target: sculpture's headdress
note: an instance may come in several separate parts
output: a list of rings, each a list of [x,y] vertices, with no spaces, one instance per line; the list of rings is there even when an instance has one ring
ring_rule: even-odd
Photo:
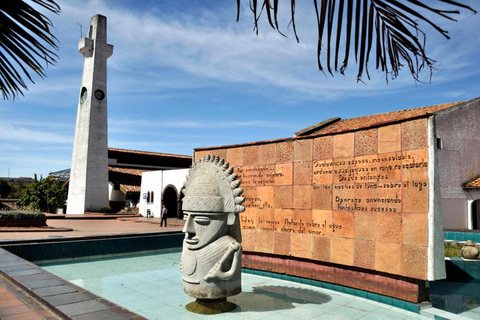
[[[237,180],[238,176],[224,159],[219,159],[219,157],[208,155],[197,161],[190,171],[185,182],[183,191],[184,195],[182,207],[183,211],[214,214],[228,214],[228,223],[231,227],[231,235],[240,242],[241,240],[238,214],[246,210],[242,204],[246,199],[240,195],[243,193],[243,189],[239,188],[241,181]]]
[[[233,167],[229,167],[228,163],[216,156],[207,155],[197,162],[190,171],[184,184],[185,189],[183,191],[185,196],[183,200],[183,210],[194,212],[226,213],[240,213],[246,209],[242,205],[245,199],[241,196],[243,189],[239,188],[241,181],[237,179],[238,175],[233,172]]]

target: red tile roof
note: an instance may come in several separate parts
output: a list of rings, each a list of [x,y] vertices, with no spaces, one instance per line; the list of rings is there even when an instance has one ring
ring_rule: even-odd
[[[149,155],[156,156],[171,157],[180,158],[191,159],[192,157],[190,156],[173,154],[163,153],[154,152],[144,151],[132,150],[126,149],[112,148],[108,148],[109,151],[113,151],[127,153],[143,155]]]
[[[144,169],[136,169],[119,167],[109,166],[109,171],[132,175],[141,176],[143,172],[150,171],[152,170]]]
[[[112,182],[117,190],[120,189],[123,193],[132,192],[140,192],[141,180],[142,173],[150,171],[152,170],[126,168],[109,166],[109,181]]]
[[[477,178],[472,180],[464,184],[463,188],[466,189],[480,189],[480,177]]]
[[[397,111],[360,117],[340,120],[313,133],[312,135],[322,135],[369,128],[376,127],[407,120],[427,116],[436,112],[461,104],[462,102],[455,102],[453,103],[449,103],[406,110]]]
[[[130,185],[120,184],[120,189],[124,194],[131,193],[140,193],[141,190],[141,186],[136,186]]]

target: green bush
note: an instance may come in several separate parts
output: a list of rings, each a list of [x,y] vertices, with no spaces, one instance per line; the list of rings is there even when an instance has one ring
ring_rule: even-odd
[[[99,212],[102,213],[112,213],[112,207],[110,206],[106,206],[101,208],[100,208]]]
[[[0,211],[0,220],[12,219],[17,220],[38,219],[46,219],[46,217],[44,213],[38,212],[18,211]]]
[[[50,176],[37,183],[33,183],[27,187],[20,196],[18,203],[20,207],[47,212],[55,212],[58,207],[62,207],[64,205],[67,198],[67,193],[62,188],[61,182],[51,176]]]

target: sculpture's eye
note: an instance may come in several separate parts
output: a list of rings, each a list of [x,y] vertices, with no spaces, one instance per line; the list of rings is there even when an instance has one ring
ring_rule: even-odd
[[[205,216],[196,216],[194,219],[195,222],[201,225],[206,225],[210,224],[211,219],[209,217]]]

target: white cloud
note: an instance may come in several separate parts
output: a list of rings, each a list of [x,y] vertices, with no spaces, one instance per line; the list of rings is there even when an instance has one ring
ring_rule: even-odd
[[[11,141],[27,143],[36,143],[59,144],[73,144],[73,137],[50,132],[29,129],[21,127],[11,125],[11,124],[0,123],[0,141]]]

